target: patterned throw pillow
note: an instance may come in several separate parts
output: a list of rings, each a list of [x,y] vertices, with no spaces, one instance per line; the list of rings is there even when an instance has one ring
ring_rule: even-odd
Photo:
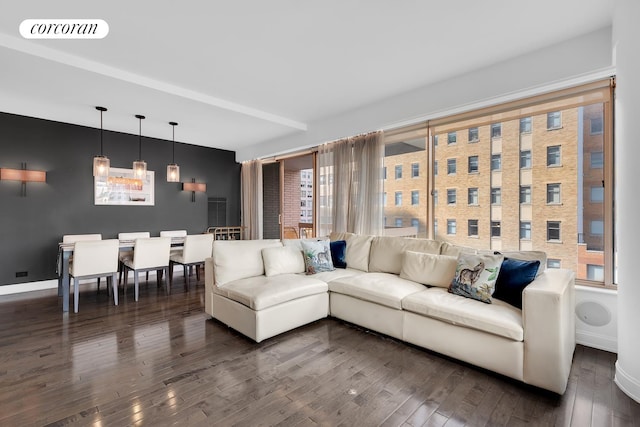
[[[479,255],[460,253],[458,260],[455,276],[448,289],[450,293],[478,300],[487,303],[491,303],[491,297],[495,289],[495,284],[504,258],[503,255]]]
[[[324,240],[315,242],[307,241],[301,241],[306,271],[308,275],[322,272],[335,270],[331,257],[330,244],[329,240]]]

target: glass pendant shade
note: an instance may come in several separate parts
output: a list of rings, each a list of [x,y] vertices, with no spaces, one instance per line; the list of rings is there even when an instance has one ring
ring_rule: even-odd
[[[135,178],[143,179],[146,177],[147,167],[147,163],[142,160],[138,160],[133,162],[133,166],[134,174]]]
[[[109,173],[110,161],[105,155],[94,156],[93,163],[93,176],[98,177],[107,177]]]
[[[180,182],[180,168],[177,164],[173,163],[167,165],[167,182]]]

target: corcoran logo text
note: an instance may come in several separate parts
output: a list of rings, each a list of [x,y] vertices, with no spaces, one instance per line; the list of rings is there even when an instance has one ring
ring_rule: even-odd
[[[101,39],[108,35],[109,30],[109,26],[104,20],[98,19],[25,19],[20,25],[19,29],[20,33],[24,38],[31,39]]]

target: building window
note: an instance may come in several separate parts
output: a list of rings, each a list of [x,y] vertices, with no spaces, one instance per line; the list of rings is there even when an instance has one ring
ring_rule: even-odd
[[[438,204],[438,192],[439,191],[435,190],[433,192],[433,200],[434,206],[437,206]]]
[[[547,268],[561,268],[561,261],[560,259],[556,259],[548,258],[547,261]]]
[[[395,168],[395,179],[402,179],[402,165],[396,165]]]
[[[557,183],[552,183],[554,184],[547,184],[547,204],[560,204],[561,202],[561,184]]]
[[[530,204],[531,202],[531,187],[529,186],[520,186],[519,197],[519,202],[522,204]]]
[[[433,142],[434,140],[434,146],[438,146],[438,135],[434,135]]]
[[[468,236],[471,237],[477,237],[478,235],[478,220],[476,219],[469,219],[468,222]]]
[[[434,232],[434,236],[437,236],[438,230],[438,220],[436,219],[435,218],[433,222]]]
[[[590,192],[590,201],[593,203],[600,203],[604,202],[604,187],[600,186],[595,186],[597,187],[591,187]]]
[[[447,204],[451,205],[452,204],[456,204],[457,195],[456,193],[456,189],[447,189]]]
[[[521,221],[520,224],[520,231],[519,235],[520,239],[525,240],[531,240],[531,222],[527,221]]]
[[[547,147],[547,166],[560,166],[561,164],[561,146],[557,145],[555,146],[551,146]]]
[[[491,237],[500,237],[501,235],[501,222],[499,221],[491,221]]]
[[[412,163],[411,166],[411,174],[412,178],[414,178],[419,177],[420,167],[419,163]]]
[[[602,282],[604,281],[604,266],[600,265],[587,264],[587,279],[595,281]]]
[[[468,159],[468,172],[471,173],[477,173],[478,171],[478,156],[469,156]]]
[[[411,191],[411,205],[416,206],[414,205],[419,205],[419,192],[418,190],[415,190]]]
[[[558,129],[562,127],[561,118],[561,114],[560,110],[555,112],[551,112],[547,113],[547,130],[551,130]]]
[[[383,168],[383,179],[387,179],[387,168],[385,165]]]
[[[473,127],[475,128],[469,128],[468,131],[468,142],[470,143],[474,143],[479,141],[479,131],[477,127]]]
[[[456,220],[454,219],[447,219],[447,234],[450,235],[455,235],[457,230],[456,231],[457,227]]]
[[[592,220],[590,223],[590,234],[596,236],[602,236],[604,233],[604,222],[601,220]]]
[[[395,227],[401,227],[403,226],[403,222],[402,218],[398,217],[396,218],[395,219]]]
[[[561,237],[561,225],[560,221],[547,221],[547,241],[560,241]]]
[[[434,176],[437,176],[438,174],[438,161],[434,161],[433,168],[434,172]]]
[[[417,228],[415,229],[419,229],[419,219],[417,218],[412,218],[411,221],[411,226]]]
[[[603,156],[603,152],[591,152],[590,155],[590,164],[592,169],[598,169],[603,168],[603,163],[604,159]]]
[[[532,118],[530,117],[524,117],[520,119],[520,133],[522,134],[527,133],[531,133],[532,129]]]
[[[468,204],[471,205],[478,205],[479,203],[478,188],[468,188]]]
[[[531,168],[532,166],[532,161],[531,150],[523,150],[521,151],[520,152],[520,168]]]
[[[501,154],[492,154],[491,159],[491,170],[493,171],[497,171],[501,170]]]
[[[590,121],[590,134],[593,135],[602,134],[603,132],[603,119],[602,117],[598,117],[596,118],[592,118]]]
[[[395,206],[401,206],[402,204],[402,192],[395,192]]]
[[[497,138],[501,138],[501,123],[496,123],[491,125],[491,137],[492,139]]]
[[[447,159],[447,173],[451,175],[452,174],[456,174],[456,159]]]
[[[457,140],[457,133],[455,132],[449,132],[447,135],[447,143],[448,145],[452,144],[456,144]]]
[[[501,203],[501,188],[499,187],[495,187],[491,188],[491,204],[494,205],[500,205]]]
[[[383,192],[383,199],[382,203],[384,207],[385,206],[387,205],[387,192]],[[326,196],[321,196],[324,197],[326,198]]]

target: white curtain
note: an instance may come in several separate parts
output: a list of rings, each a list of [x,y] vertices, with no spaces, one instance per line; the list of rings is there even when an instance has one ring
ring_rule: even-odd
[[[242,225],[246,227],[245,238],[254,240],[263,238],[263,193],[262,162],[259,160],[246,161],[242,163],[241,172],[241,197]]]
[[[321,145],[318,152],[319,180],[319,235],[327,235],[332,231],[362,234],[381,235],[383,231],[383,208],[382,203],[384,150],[382,132],[375,132]]]

